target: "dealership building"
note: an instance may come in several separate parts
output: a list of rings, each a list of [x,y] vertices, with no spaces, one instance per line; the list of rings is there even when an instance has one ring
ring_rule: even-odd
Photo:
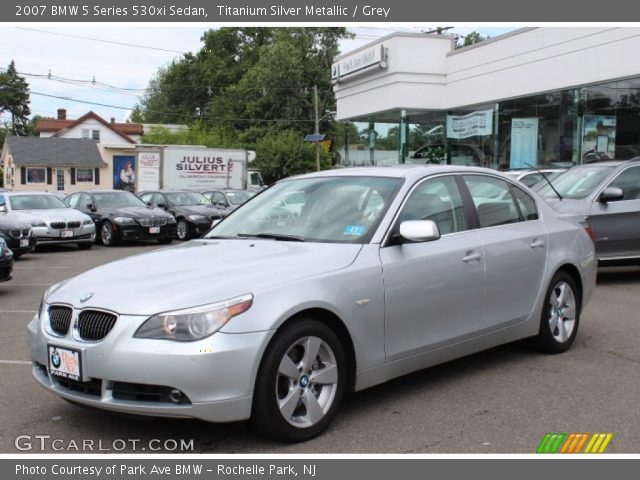
[[[556,27],[522,28],[468,47],[456,49],[454,36],[396,32],[335,59],[331,72],[337,103],[337,119],[345,121],[344,144],[338,151],[342,165],[381,165],[411,163],[444,163],[487,166],[504,169],[537,166],[568,166],[598,159],[615,158],[626,159],[640,156],[640,63],[637,59],[640,49],[640,27]]]

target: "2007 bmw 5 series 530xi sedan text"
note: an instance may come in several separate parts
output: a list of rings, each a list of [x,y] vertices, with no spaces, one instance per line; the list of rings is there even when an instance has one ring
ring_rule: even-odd
[[[285,179],[256,196],[214,227],[204,238],[107,264],[50,287],[27,331],[35,379],[47,389],[68,400],[101,409],[145,415],[195,418],[216,422],[250,419],[260,432],[286,441],[301,441],[317,435],[329,425],[347,391],[364,389],[401,375],[524,337],[544,351],[558,353],[570,348],[578,330],[580,315],[595,289],[596,264],[593,244],[583,225],[559,215],[530,191],[496,172],[479,168],[443,166],[357,168],[322,172]],[[294,192],[300,201],[293,210],[282,199]]]

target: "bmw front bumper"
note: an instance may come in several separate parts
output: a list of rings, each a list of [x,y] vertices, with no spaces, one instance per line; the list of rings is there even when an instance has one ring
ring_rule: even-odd
[[[33,366],[33,375],[40,384],[57,395],[74,402],[101,409],[150,416],[195,418],[212,422],[240,421],[250,417],[255,376],[264,350],[273,332],[267,331],[242,334],[226,334],[219,332],[203,340],[192,342],[180,342],[134,338],[135,331],[149,317],[120,315],[110,333],[100,342],[86,342],[77,340],[70,334],[59,338],[43,328],[43,323],[37,316],[29,323],[27,339]],[[50,374],[48,345],[80,351],[82,377],[81,381],[71,381]],[[170,392],[180,392],[179,401]],[[44,322],[50,321],[45,312]]]
[[[50,226],[42,227],[32,227],[33,234],[37,239],[37,245],[50,244],[59,244],[85,242],[93,242],[95,239],[95,225],[92,223],[73,228],[64,228],[58,229]],[[64,233],[65,232],[72,232],[72,234]]]

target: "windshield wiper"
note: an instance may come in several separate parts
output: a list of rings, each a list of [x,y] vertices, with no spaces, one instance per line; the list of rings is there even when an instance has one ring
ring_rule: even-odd
[[[548,178],[543,171],[538,168],[533,166],[525,161],[525,165],[526,165],[538,172],[544,179],[548,184],[553,191],[561,201],[563,200],[563,196],[559,193],[552,183]]]
[[[248,233],[238,233],[236,237],[249,238],[260,238],[277,240],[286,241],[293,241],[304,242],[305,240],[304,238],[299,236],[282,234],[268,233],[258,233],[254,234]]]

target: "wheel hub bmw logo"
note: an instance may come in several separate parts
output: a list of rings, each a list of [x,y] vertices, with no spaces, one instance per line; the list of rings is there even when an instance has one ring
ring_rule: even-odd
[[[300,379],[300,381],[299,382],[301,387],[306,388],[309,383],[309,378],[307,375],[303,375]]]
[[[61,359],[59,354],[57,350],[54,350],[51,356],[51,360],[52,364],[55,368],[59,368],[61,364]]]
[[[92,292],[84,295],[80,298],[80,302],[83,303],[84,303],[93,297],[94,294]]]

